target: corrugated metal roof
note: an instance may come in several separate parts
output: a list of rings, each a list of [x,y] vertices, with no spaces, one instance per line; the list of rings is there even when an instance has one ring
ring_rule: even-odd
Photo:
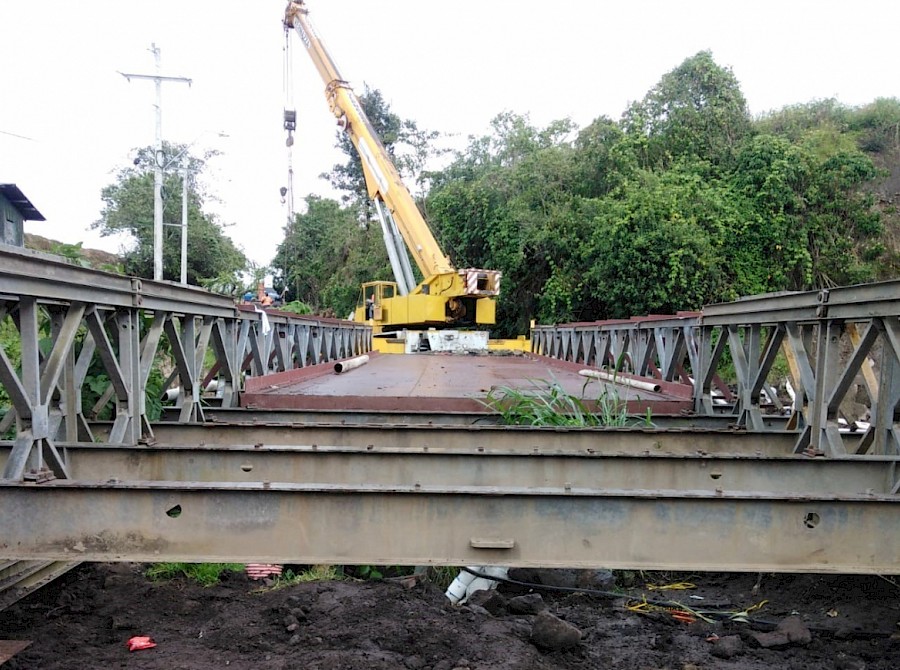
[[[45,218],[28,199],[18,187],[14,184],[0,184],[0,192],[19,212],[22,216],[24,220],[39,221],[45,221]]]

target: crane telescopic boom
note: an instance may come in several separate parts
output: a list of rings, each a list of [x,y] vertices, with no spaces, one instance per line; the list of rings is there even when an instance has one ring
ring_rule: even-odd
[[[348,82],[343,78],[310,20],[305,0],[291,0],[286,7],[284,26],[297,32],[325,85],[326,100],[339,125],[346,133],[359,154],[369,196],[375,203],[396,282],[396,290],[382,286],[377,297],[381,310],[375,320],[380,327],[420,327],[487,324],[495,324],[495,298],[499,293],[500,271],[478,269],[456,269],[435,238]],[[424,279],[416,284],[409,261],[410,254]]]

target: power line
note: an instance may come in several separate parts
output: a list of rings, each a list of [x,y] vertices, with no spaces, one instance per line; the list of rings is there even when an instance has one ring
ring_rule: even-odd
[[[15,133],[7,131],[0,130],[0,134],[15,137],[17,138],[34,142],[37,141],[32,138]]]

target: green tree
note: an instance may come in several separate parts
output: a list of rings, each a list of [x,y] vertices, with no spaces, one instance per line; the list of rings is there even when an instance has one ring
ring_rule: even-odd
[[[415,121],[402,118],[392,111],[380,90],[370,88],[366,84],[363,92],[359,97],[360,104],[371,124],[375,135],[403,177],[408,189],[414,191],[410,184],[416,184],[422,189],[427,175],[424,171],[429,158],[441,152],[433,146],[440,133],[419,128]],[[344,192],[342,199],[345,203],[353,202],[361,207],[367,221],[370,215],[367,189],[360,156],[346,132],[337,131],[336,144],[346,157],[345,162],[334,165],[330,174],[321,175],[329,180],[334,188]]]
[[[831,156],[819,164],[806,196],[809,206],[807,221],[807,241],[814,268],[813,283],[816,288],[860,283],[874,280],[875,270],[872,262],[881,252],[880,236],[883,230],[879,213],[873,209],[874,197],[862,187],[876,177],[877,172],[871,160],[860,152],[840,152]]]
[[[815,168],[815,160],[811,152],[783,137],[767,134],[760,134],[748,140],[738,152],[736,169],[730,178],[736,192],[747,201],[746,216],[741,226],[734,230],[729,240],[729,254],[736,295],[808,288],[812,284],[813,260],[808,247],[808,236],[805,229],[806,197]]]
[[[356,306],[362,281],[390,279],[390,268],[379,228],[361,225],[352,206],[344,206],[333,200],[310,195],[305,200],[305,212],[297,214],[295,220],[285,228],[285,238],[278,247],[272,265],[276,285],[288,287],[290,300],[303,302],[317,313],[344,317]]]
[[[101,196],[104,204],[100,219],[91,225],[105,236],[126,232],[131,236],[132,246],[124,251],[124,268],[126,273],[142,277],[153,277],[154,153],[153,148],[142,148],[132,165],[118,170],[115,182],[102,189]],[[214,215],[203,212],[205,194],[195,178],[188,183],[188,204],[187,277],[189,283],[196,284],[215,278],[224,285],[223,276],[235,278],[231,285],[238,286],[237,276],[248,266],[244,253],[236,247]],[[181,222],[182,171],[165,172],[163,186],[164,222]],[[163,278],[180,277],[180,227],[163,226]],[[186,146],[165,144],[161,160],[179,162],[183,155],[188,161],[190,175],[199,175],[205,164],[205,159],[188,155]]]
[[[600,117],[579,132],[574,145],[576,152],[575,160],[577,173],[576,191],[579,195],[590,198],[600,197],[610,193],[622,185],[625,180],[634,175],[637,169],[637,163],[630,143],[626,142],[621,125],[606,117]]]
[[[849,110],[834,98],[816,100],[806,103],[793,104],[767,113],[760,117],[755,123],[756,129],[760,132],[777,136],[787,140],[792,143],[800,143],[808,133],[826,127],[832,128],[842,133],[847,131],[848,114]]]
[[[879,98],[873,102],[851,111],[848,121],[848,128],[857,134],[860,149],[869,153],[893,151],[900,149],[900,98]]]
[[[744,226],[730,238],[735,267],[746,282],[741,288],[758,292],[784,290],[804,290],[871,280],[876,275],[872,261],[882,250],[880,238],[883,228],[871,194],[864,187],[879,174],[870,158],[855,149],[828,152],[821,158],[819,150],[805,142],[806,134],[795,144],[784,138],[763,134],[749,140],[738,153],[737,168],[731,178],[735,187],[753,206]]]
[[[644,167],[666,167],[680,157],[692,157],[711,162],[712,166],[730,165],[733,152],[751,130],[751,122],[746,101],[736,78],[730,69],[719,66],[713,59],[711,52],[701,51],[664,76],[646,95],[641,101],[633,103],[623,116],[624,128],[640,146],[639,154]]]
[[[443,171],[435,175],[427,206],[434,222],[436,235],[456,266],[486,267],[503,271],[502,292],[498,307],[497,334],[516,335],[527,331],[529,320],[543,309],[563,308],[572,314],[578,307],[569,300],[578,281],[570,265],[570,258],[584,227],[573,203],[577,174],[570,138],[574,133],[574,125],[568,120],[557,121],[544,128],[535,127],[527,117],[505,112],[492,121],[492,134],[478,138],[470,138],[469,146]],[[552,275],[554,280],[552,295],[543,296],[547,282]]]
[[[590,240],[583,249],[585,289],[593,299],[597,307],[595,318],[619,318],[652,313],[674,313],[680,310],[697,309],[721,296],[724,288],[723,253],[728,228],[740,219],[740,213],[725,185],[706,179],[689,165],[680,165],[659,175],[645,170],[638,179],[630,181],[619,197],[607,197],[593,202],[595,212]]]

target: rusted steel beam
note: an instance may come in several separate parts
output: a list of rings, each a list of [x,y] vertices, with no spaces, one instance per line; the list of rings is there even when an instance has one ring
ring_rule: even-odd
[[[336,395],[245,393],[242,397],[243,406],[252,409],[339,410],[362,411],[380,411],[399,412],[411,406],[429,412],[453,412],[474,413],[480,411],[489,412],[477,398],[424,397],[412,398],[407,396],[369,395]],[[693,409],[693,402],[684,400],[636,400],[624,401],[625,412],[635,415],[685,412]],[[589,411],[599,412],[599,405],[595,401],[587,400],[583,403]]]
[[[183,446],[274,445],[321,445],[442,451],[481,449],[488,451],[528,454],[581,452],[615,454],[711,454],[786,455],[792,453],[796,433],[758,433],[735,430],[621,429],[599,428],[595,429],[548,427],[421,425],[330,425],[232,423],[228,424],[155,424],[156,442]]]
[[[303,425],[326,424],[355,425],[451,425],[462,426],[499,425],[503,419],[499,415],[485,414],[481,412],[440,412],[420,411],[410,408],[399,410],[361,410],[350,412],[339,409],[326,410],[298,409],[254,410],[208,406],[203,410],[207,422],[242,424],[288,424]],[[689,429],[726,430],[735,424],[735,416],[726,413],[706,416],[687,413],[683,414],[656,414],[651,416],[652,425],[661,429]],[[763,421],[769,431],[784,431],[791,417],[787,415],[763,414]],[[162,421],[168,423],[178,422],[178,408],[163,408]],[[101,422],[93,422],[91,426],[99,426]],[[640,422],[636,417],[631,423],[635,424]]]
[[[581,450],[545,452],[538,455],[462,445],[448,453],[425,448],[415,451],[401,448],[292,445],[259,448],[251,445],[188,448],[162,445],[136,448],[80,444],[65,445],[73,480],[166,481],[322,483],[352,486],[381,485],[543,487],[547,486],[607,489],[651,489],[719,491],[762,491],[784,493],[880,494],[892,492],[894,471],[900,458],[851,456],[831,459],[812,459],[805,456],[722,456],[691,454],[678,456],[589,453]],[[0,465],[5,456],[0,448]]]
[[[27,640],[0,640],[0,665],[11,659],[16,655],[31,645],[31,641]]]
[[[426,487],[359,487],[279,484],[125,483],[58,482],[38,486],[0,481],[0,509],[4,510],[0,554],[23,559],[114,561],[245,561],[354,564],[479,565],[633,568],[637,569],[878,573],[894,573],[900,553],[900,516],[896,496],[815,496],[689,492],[600,490],[576,488]]]

